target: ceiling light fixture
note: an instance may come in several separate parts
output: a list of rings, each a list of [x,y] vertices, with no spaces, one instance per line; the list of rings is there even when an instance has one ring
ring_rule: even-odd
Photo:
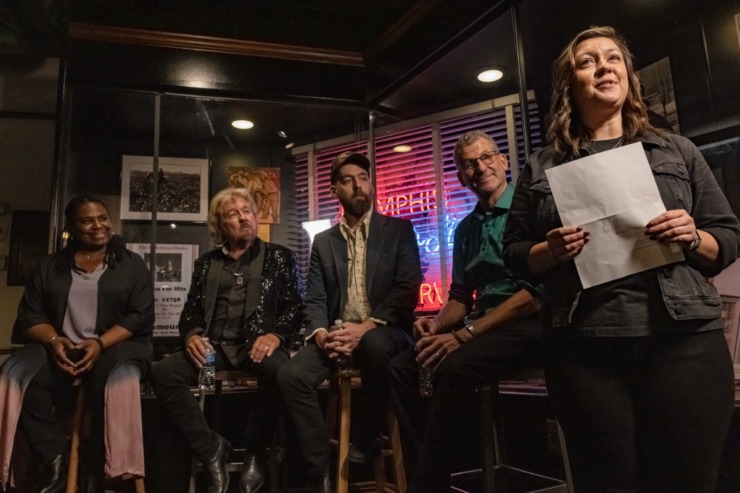
[[[287,138],[287,135],[285,131],[281,130],[280,130],[276,133],[282,138]]]
[[[398,145],[393,148],[393,152],[400,153],[405,153],[409,152],[414,149],[411,146],[407,145]]]
[[[478,80],[485,83],[494,82],[500,80],[504,75],[503,71],[499,68],[488,68],[481,70],[477,76]]]
[[[285,146],[284,145],[285,149],[290,149],[294,147],[294,142],[288,142]]]
[[[254,123],[248,120],[236,120],[232,122],[232,126],[238,129],[250,129],[254,127]]]

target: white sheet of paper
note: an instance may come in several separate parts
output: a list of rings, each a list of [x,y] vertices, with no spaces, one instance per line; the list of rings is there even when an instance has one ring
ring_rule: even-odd
[[[660,266],[683,260],[683,252],[677,245],[665,246],[644,236],[645,226],[651,219],[666,211],[642,146],[639,142],[583,158],[549,169],[546,173],[563,225],[580,226],[590,233],[589,242],[579,255],[574,259],[583,287],[587,288]]]

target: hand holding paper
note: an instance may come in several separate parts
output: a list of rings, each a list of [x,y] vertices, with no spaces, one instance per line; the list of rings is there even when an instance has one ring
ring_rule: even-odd
[[[564,226],[581,227],[589,233],[587,247],[574,259],[584,289],[639,272],[684,259],[681,248],[676,245],[666,246],[645,236],[645,227],[648,222],[666,211],[641,144],[636,143],[574,161],[545,171]]]

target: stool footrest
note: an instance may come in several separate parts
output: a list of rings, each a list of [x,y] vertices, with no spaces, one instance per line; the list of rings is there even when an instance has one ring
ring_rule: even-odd
[[[517,491],[526,488],[527,493],[569,493],[568,484],[565,480],[548,476],[508,465],[500,465],[495,467],[495,491],[501,490],[506,491],[512,490]],[[454,492],[467,493],[466,484],[470,482],[471,491],[477,491],[479,486],[478,480],[482,479],[482,468],[452,474],[452,480]]]

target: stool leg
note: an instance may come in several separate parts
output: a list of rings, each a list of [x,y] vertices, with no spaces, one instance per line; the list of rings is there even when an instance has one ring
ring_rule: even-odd
[[[337,493],[348,493],[349,479],[349,466],[348,461],[351,407],[351,378],[348,376],[344,377],[339,375],[339,404],[340,408],[339,435],[337,465]]]
[[[196,478],[198,466],[198,460],[194,455],[191,462],[191,470],[189,486],[188,493],[196,493]],[[205,404],[206,392],[204,389],[199,389],[198,402],[201,412],[203,412]]]
[[[397,417],[394,409],[390,408],[388,414],[388,423],[389,435],[393,457],[393,466],[396,489],[397,493],[405,493],[407,488],[405,470],[404,459],[400,434]]]
[[[499,452],[499,448],[493,413],[493,391],[491,387],[486,385],[478,388],[481,410],[482,448],[482,454],[483,462],[482,466],[483,472],[484,491],[487,493],[495,492],[495,479],[497,459]]]
[[[571,472],[568,454],[567,447],[564,434],[559,422],[557,422],[558,434],[561,451],[563,462],[564,471],[567,484],[568,493],[574,493],[574,485]]]
[[[66,489],[66,493],[75,493],[77,488],[77,484],[79,465],[79,452],[80,438],[85,416],[85,389],[82,385],[78,391],[75,408],[71,438],[68,471]]]
[[[386,481],[385,458],[383,455],[382,450],[381,453],[375,458],[374,463],[374,467],[375,489],[376,493],[385,493]]]
[[[135,479],[135,492],[138,493],[145,493],[145,486],[144,479],[142,478],[139,478]]]

